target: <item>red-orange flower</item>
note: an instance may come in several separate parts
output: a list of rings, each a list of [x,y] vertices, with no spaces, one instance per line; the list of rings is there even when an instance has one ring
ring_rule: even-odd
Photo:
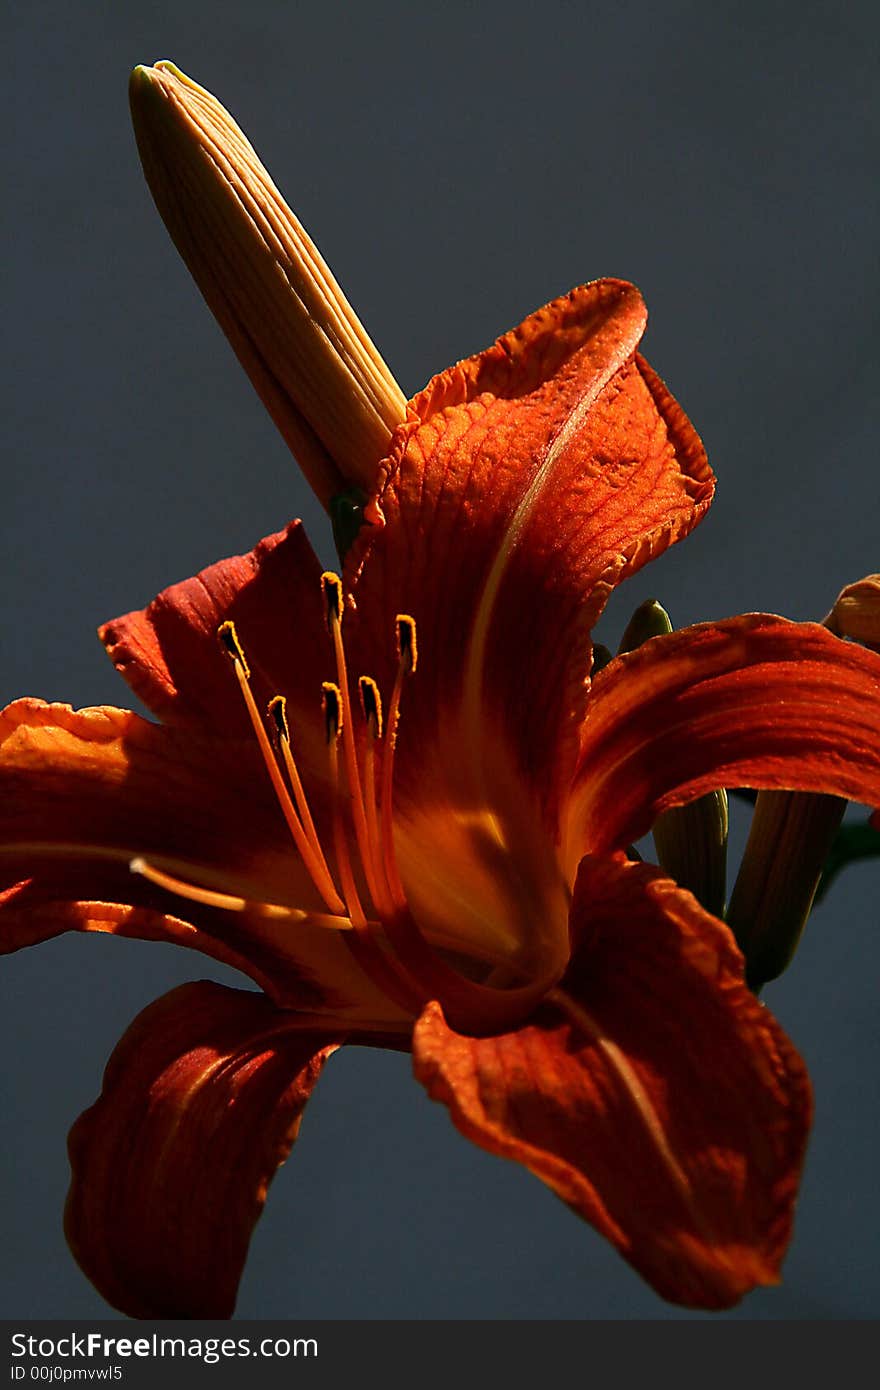
[[[727,928],[655,867],[629,861],[625,848],[669,808],[729,785],[823,791],[880,805],[880,657],[813,626],[755,614],[655,638],[590,679],[590,631],[611,587],[690,530],[709,506],[713,482],[699,438],[638,351],[645,309],[632,285],[600,280],[544,307],[487,351],[442,373],[410,403],[382,464],[341,580],[323,572],[297,522],[242,557],[219,563],[102,630],[113,661],[161,723],[111,708],[80,711],[23,699],[2,714],[0,837],[8,867],[0,931],[4,951],[79,929],[178,942],[241,969],[263,994],[202,982],[175,989],[136,1018],[110,1060],[100,1100],[73,1127],[67,1233],[77,1259],[108,1300],[133,1316],[228,1316],[266,1187],[296,1138],[304,1106],[325,1061],[343,1041],[412,1050],[415,1075],[479,1146],[522,1162],[607,1237],[664,1297],[699,1307],[727,1307],[756,1284],[775,1282],[788,1239],[811,1105],[800,1058],[745,985],[741,957]]]
[[[723,784],[814,789],[880,803],[880,759],[876,735],[880,658],[813,627],[755,615],[658,638],[611,663],[589,688],[589,629],[610,586],[690,528],[707,506],[712,480],[696,435],[635,350],[644,319],[633,288],[604,281],[547,306],[485,353],[440,375],[413,402],[382,470],[372,522],[346,564],[344,608],[296,523],[246,557],[220,563],[103,630],[113,660],[163,724],[111,709],[80,712],[25,699],[4,714],[2,832],[19,880],[7,893],[1,936],[7,950],[75,928],[178,941],[243,969],[268,997],[203,983],[177,989],[140,1015],[112,1057],[101,1099],[74,1127],[68,1236],[83,1267],[109,1300],[134,1315],[228,1315],[265,1186],[295,1137],[304,1103],[326,1057],[344,1040],[412,1048],[416,1075],[475,1143],[523,1162],[604,1233],[665,1297],[715,1308],[776,1277],[788,1236],[809,1111],[807,1077],[789,1042],[743,984],[741,959],[726,928],[653,867],[628,862],[621,851],[665,809]],[[287,702],[277,750],[262,754],[244,696],[260,711],[278,694]],[[380,741],[370,685],[360,714],[353,681],[375,679],[392,727]],[[292,747],[315,828],[312,836],[284,761]],[[145,857],[148,877],[129,872],[132,857]],[[308,845],[298,853],[285,814]],[[414,666],[407,613],[419,635]]]

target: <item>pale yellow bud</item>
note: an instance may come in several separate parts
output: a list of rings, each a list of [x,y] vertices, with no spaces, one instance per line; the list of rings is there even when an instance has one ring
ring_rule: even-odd
[[[839,595],[831,611],[824,621],[826,626],[836,635],[854,640],[866,646],[880,650],[880,574],[873,574],[845,587]]]
[[[166,61],[151,67],[136,67],[130,81],[130,100],[136,138],[148,184],[172,238],[260,396],[298,460],[309,483],[326,506],[333,495],[353,487],[371,491],[377,465],[387,451],[392,431],[405,417],[405,398],[307,233],[290,210],[244,134],[214,97]]]

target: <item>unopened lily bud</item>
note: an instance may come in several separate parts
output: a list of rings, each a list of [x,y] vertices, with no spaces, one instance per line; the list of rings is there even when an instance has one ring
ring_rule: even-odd
[[[758,792],[750,832],[726,917],[745,956],[747,978],[755,990],[782,973],[793,958],[813,906],[813,902],[846,808],[846,799],[815,793],[776,791]],[[844,588],[823,623],[836,636],[852,639],[880,650],[880,575],[871,575]]]
[[[749,836],[727,914],[727,921],[745,957],[747,982],[756,990],[783,972],[793,957],[808,918],[828,854],[841,823],[847,800],[833,796],[762,790],[757,797]]]
[[[674,808],[658,817],[652,830],[659,864],[681,887],[690,890],[707,910],[717,915],[723,914],[726,885],[726,865],[728,830],[728,809],[726,792],[722,788],[681,807]],[[667,612],[657,600],[649,599],[636,609],[625,630],[619,646],[619,653],[629,652],[652,638],[672,633],[673,625]]]
[[[649,599],[642,603],[634,612],[623,634],[618,649],[618,654],[634,650],[652,637],[665,635],[673,631],[673,625],[667,612],[657,600]]]
[[[135,69],[130,80],[130,100],[136,138],[148,185],[172,238],[260,396],[322,503],[353,486],[371,490],[377,465],[387,451],[392,431],[405,417],[405,397],[309,237],[284,200],[245,136],[215,98],[167,61]]]
[[[875,650],[880,650],[880,574],[873,574],[845,587],[839,595],[831,611],[824,621],[827,628],[837,636],[849,638]]]
[[[718,789],[684,806],[671,809],[659,816],[653,827],[653,836],[660,866],[682,887],[689,889],[705,908],[717,916],[723,916],[725,902],[728,829],[728,804],[726,790]]]

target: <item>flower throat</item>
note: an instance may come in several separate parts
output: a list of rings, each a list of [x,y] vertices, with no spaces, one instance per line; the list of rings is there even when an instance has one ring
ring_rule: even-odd
[[[160,871],[140,857],[130,867],[167,891],[210,906],[320,926],[337,931],[359,966],[388,999],[415,1017],[429,1000],[439,1000],[453,1025],[478,1034],[514,1024],[531,1010],[547,987],[547,981],[503,989],[478,983],[458,972],[429,945],[410,911],[398,867],[393,830],[393,776],[404,684],[416,672],[418,656],[415,620],[408,614],[396,615],[397,669],[385,721],[379,687],[370,675],[358,679],[359,713],[363,723],[362,751],[359,761],[342,626],[344,608],[341,579],[329,570],[321,578],[327,628],[333,642],[337,680],[322,683],[322,701],[332,806],[333,872],[322,848],[294,754],[284,694],[274,695],[263,718],[251,688],[249,665],[233,621],[222,622],[216,633],[230,661],[279,807],[298,853],[327,911],[322,914],[208,890]],[[362,899],[353,865],[349,821],[367,895]]]

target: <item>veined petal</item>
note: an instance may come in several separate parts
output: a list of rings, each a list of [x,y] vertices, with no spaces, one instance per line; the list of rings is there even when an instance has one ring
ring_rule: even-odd
[[[439,727],[453,727],[466,760],[478,759],[486,721],[495,721],[519,750],[526,776],[538,787],[552,787],[561,751],[570,745],[587,684],[590,630],[611,586],[693,527],[708,506],[714,482],[699,440],[680,409],[635,351],[646,321],[639,291],[624,282],[607,280],[582,287],[538,311],[486,351],[437,376],[412,402],[409,420],[395,435],[382,487],[346,565],[358,607],[357,647],[367,653],[387,648],[387,614],[402,610],[413,615],[422,635],[420,689],[412,719],[431,738]]]
[[[414,1031],[414,1069],[432,1097],[448,1105],[456,1126],[483,1149],[522,1162],[613,1243],[661,1295],[673,1301],[704,1308],[729,1307],[757,1284],[775,1283],[787,1243],[810,1115],[809,1085],[803,1064],[776,1023],[744,985],[741,956],[724,926],[651,866],[587,857],[580,868],[572,913],[572,931],[583,945],[559,991],[519,1031],[484,1040],[452,1033],[436,1004],[428,1007]]]
[[[659,813],[719,787],[745,786],[829,793],[877,806],[880,801],[880,659],[876,654],[832,636],[820,625],[790,622],[774,616],[750,614],[715,624],[697,625],[654,640],[609,664],[593,684],[566,832],[567,858],[574,865],[581,852],[622,848],[648,831]]]
[[[95,883],[103,865],[126,865],[138,854],[167,863],[200,863],[224,881],[231,874],[243,885],[262,886],[262,899],[310,907],[316,895],[289,844],[256,749],[245,743],[204,737],[155,725],[127,711],[106,707],[74,711],[68,706],[24,698],[11,704],[0,716],[0,844],[5,861],[14,866],[26,854],[92,859]]]
[[[298,734],[323,742],[320,703],[321,682],[333,675],[333,655],[324,620],[320,581],[322,569],[300,522],[294,521],[288,528],[261,541],[252,552],[216,562],[194,577],[167,588],[142,611],[132,612],[105,624],[99,633],[113,662],[139,698],[165,722],[216,732],[253,736],[236,682],[216,632],[223,621],[234,621],[248,660],[258,701],[264,703],[278,692],[287,695]]]
[[[203,887],[310,912],[324,908],[287,832],[254,746],[157,726],[127,712],[109,708],[83,710],[26,699],[14,703],[0,717],[0,891],[0,954],[72,929],[171,941],[198,949],[248,973],[279,1002],[364,1020],[396,1018],[397,1012],[354,964],[338,933],[303,921],[277,920],[249,911],[233,912],[178,898],[128,870],[131,858],[143,856],[160,868]]]
[[[136,1318],[231,1317],[252,1230],[265,1202],[268,1185],[296,1139],[305,1105],[324,1064],[342,1039],[304,1030],[296,1015],[277,1011],[263,996],[202,982],[177,988],[145,1009],[129,1028],[109,1061],[100,1098],[74,1125],[70,1138],[72,1177],[65,1222],[68,1241],[85,1273],[111,1305]]]

